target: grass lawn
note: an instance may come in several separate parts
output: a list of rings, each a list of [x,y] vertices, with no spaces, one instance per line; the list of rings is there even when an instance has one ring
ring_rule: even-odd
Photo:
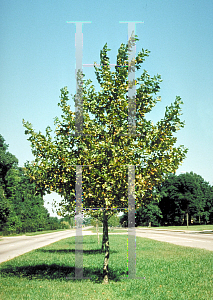
[[[6,262],[0,264],[0,300],[16,299],[43,300],[77,299],[86,300],[90,299],[117,300],[117,299],[160,300],[168,299],[183,300],[190,299],[197,300],[206,299],[213,300],[213,252],[205,250],[179,246],[144,238],[137,237],[137,248],[136,253],[137,257],[136,272],[136,277],[145,277],[145,279],[120,279],[121,276],[126,276],[127,266],[127,235],[110,235],[109,285],[102,285],[102,279],[103,253],[100,252],[96,235],[92,236],[84,236],[84,250],[83,254],[84,264],[84,276],[92,278],[88,280],[75,281],[68,278],[75,276],[75,237],[68,238],[39,249],[30,252]]]
[[[119,233],[126,232],[127,234],[127,227],[126,229],[124,228],[109,228],[108,231],[110,233]],[[96,227],[91,228],[84,230],[86,231],[92,231],[93,233],[97,233],[96,231]],[[103,227],[99,227],[99,233],[103,233]]]
[[[187,226],[165,226],[155,227],[151,227],[151,229],[166,229],[177,230],[181,230],[198,231],[209,230],[213,230],[213,225],[189,225],[187,229]],[[138,226],[138,227],[135,228],[147,228],[149,227],[145,227]]]

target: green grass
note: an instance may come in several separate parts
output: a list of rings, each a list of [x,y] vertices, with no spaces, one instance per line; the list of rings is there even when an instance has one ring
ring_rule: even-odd
[[[187,226],[165,226],[155,227],[151,227],[151,229],[166,229],[177,230],[181,230],[198,231],[209,230],[213,230],[213,225],[190,225],[187,229]],[[139,227],[136,228],[146,228],[148,227],[144,227],[139,226]]]
[[[137,257],[136,274],[137,277],[145,277],[145,279],[120,279],[120,277],[126,275],[127,263],[127,235],[110,235],[109,285],[102,285],[102,278],[103,254],[100,252],[97,240],[97,236],[84,236],[84,277],[91,277],[91,280],[72,280],[68,277],[74,277],[75,273],[75,237],[68,238],[39,249],[30,252],[13,259],[7,262],[0,264],[0,300],[18,299],[41,300],[80,299],[84,300],[93,299],[113,300],[115,299],[152,300],[176,299],[174,300],[188,299],[199,300],[203,299],[208,300],[213,299],[213,253],[207,250],[178,246],[167,243],[137,237],[137,249],[136,253]]]
[[[108,231],[110,233],[116,233],[127,232],[127,229],[123,228],[119,229],[119,228],[114,229],[116,228],[109,228]],[[96,231],[96,227],[92,227],[94,228],[87,229],[84,231],[92,231],[93,233],[97,233]],[[99,227],[99,233],[103,233],[103,227]]]

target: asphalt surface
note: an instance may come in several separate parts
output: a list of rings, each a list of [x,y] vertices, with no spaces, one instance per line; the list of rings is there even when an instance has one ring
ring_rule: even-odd
[[[77,230],[73,229],[68,230],[33,236],[25,236],[7,237],[3,237],[0,243],[0,263],[6,261],[23,254],[55,242],[65,238],[72,237],[76,235],[76,231]],[[205,249],[213,252],[213,232],[184,232],[163,230],[153,229],[136,229],[136,236],[148,238],[164,242],[172,243],[177,245],[191,247]],[[85,231],[84,229],[88,229],[92,227],[93,226],[86,227],[82,230],[83,235],[95,235],[97,234],[90,231]],[[118,234],[116,233],[111,233],[109,230],[109,234]],[[120,234],[127,234],[128,232]]]
[[[28,252],[58,241],[62,239],[71,237],[76,235],[76,231],[75,229],[71,229],[69,230],[68,230],[56,232],[46,234],[42,234],[33,236],[29,236],[21,235],[23,236],[5,237],[1,238],[0,243],[0,263],[1,263]],[[91,232],[82,230],[83,234],[83,235],[94,234]]]
[[[146,229],[137,229],[136,232],[136,236],[149,238],[152,239],[159,241],[166,242],[182,246],[197,248],[205,249],[211,251],[213,251],[213,232],[209,231],[210,232],[204,231],[200,232],[192,231],[185,232],[177,231],[160,230]]]

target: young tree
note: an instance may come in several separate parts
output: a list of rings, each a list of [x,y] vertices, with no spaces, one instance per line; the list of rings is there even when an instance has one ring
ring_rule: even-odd
[[[23,124],[26,129],[25,133],[29,136],[28,140],[31,142],[32,152],[35,157],[33,162],[27,162],[26,167],[31,178],[36,182],[38,193],[44,194],[54,191],[64,197],[61,203],[62,213],[75,211],[75,191],[76,165],[84,165],[82,169],[83,187],[83,205],[87,208],[103,208],[103,235],[105,247],[105,254],[103,270],[104,283],[108,283],[109,242],[108,235],[108,219],[112,215],[111,208],[123,208],[128,206],[128,165],[138,165],[135,172],[136,182],[135,201],[137,208],[144,202],[149,203],[153,198],[152,193],[153,187],[159,184],[164,179],[166,174],[174,172],[185,157],[187,150],[182,145],[178,147],[175,146],[177,139],[174,135],[185,124],[180,119],[180,114],[182,101],[180,97],[176,97],[174,103],[167,107],[164,117],[155,124],[146,118],[146,114],[150,112],[160,98],[153,98],[159,92],[161,79],[160,75],[152,77],[144,70],[141,75],[134,82],[128,81],[128,71],[139,69],[150,51],[142,49],[132,61],[128,63],[128,55],[138,37],[132,37],[127,45],[122,44],[118,50],[116,71],[110,71],[107,43],[100,52],[100,67],[94,64],[96,77],[100,87],[100,91],[96,91],[92,81],[83,79],[84,75],[78,77],[82,88],[83,110],[84,123],[83,130],[83,136],[75,134],[75,117],[78,113],[71,112],[67,88],[61,89],[61,99],[58,105],[62,108],[62,119],[55,118],[56,129],[53,136],[51,128],[47,127],[45,135],[40,132],[36,133],[31,124],[23,120]],[[134,105],[136,125],[135,134],[131,134],[132,124],[128,123],[134,116],[128,115],[129,110],[128,105],[128,91],[136,85],[136,108]],[[91,119],[89,113],[94,117]]]
[[[119,216],[118,218],[117,214],[115,214],[111,216],[108,221],[108,225],[112,227],[117,227],[119,224]]]

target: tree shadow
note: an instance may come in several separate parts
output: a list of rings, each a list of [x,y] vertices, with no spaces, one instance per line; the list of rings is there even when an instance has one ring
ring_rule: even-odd
[[[97,244],[97,241],[88,240],[87,239],[86,244]],[[66,241],[66,244],[73,245],[75,245],[76,241],[74,240],[70,241]]]
[[[33,266],[8,266],[1,269],[1,277],[11,277],[26,278],[30,280],[41,279],[54,280],[52,279],[67,280],[75,280],[75,266],[63,266],[56,264],[38,264]],[[83,268],[83,277],[90,278],[91,281],[98,283],[102,283],[103,279],[103,273],[101,268],[93,268],[87,267],[89,268]],[[120,269],[115,270],[109,270],[109,280],[120,281],[120,277],[126,276],[126,272]],[[82,280],[81,278],[77,280]]]
[[[70,253],[75,253],[75,249],[61,249],[57,250],[51,249],[41,249],[43,248],[35,250],[38,252],[51,253],[63,254]],[[100,250],[102,249],[84,250],[83,248],[83,255],[98,254],[103,254],[105,251]],[[118,253],[118,251],[114,250],[110,250],[110,254],[114,253]]]
[[[2,277],[13,277],[26,278],[30,280],[42,279],[51,280],[55,279],[60,280],[75,280],[75,262],[61,263],[56,264],[51,262],[47,263],[37,264],[37,261],[33,261],[20,265],[16,265],[11,262],[11,265],[9,262],[4,268],[3,266],[0,268]],[[83,267],[83,278],[90,278],[91,281],[98,283],[103,283],[103,265],[93,266],[90,267],[88,262],[87,267]],[[65,245],[74,249],[66,249],[66,247],[63,249],[54,249],[54,247],[43,248],[39,248],[34,251],[48,257],[50,253],[51,254],[62,255],[71,253],[74,261],[75,248],[74,245],[76,241],[70,241]],[[121,281],[120,277],[125,277],[127,275],[125,270],[119,266],[111,269],[109,265],[109,280],[114,281]],[[88,240],[86,244],[94,244],[94,249],[83,249],[83,256],[94,255],[102,254],[101,255],[104,261],[104,252],[100,248],[96,248],[97,241]],[[118,250],[110,250],[110,254],[118,253]],[[101,244],[98,246],[101,247]],[[92,265],[92,259],[91,262]]]

